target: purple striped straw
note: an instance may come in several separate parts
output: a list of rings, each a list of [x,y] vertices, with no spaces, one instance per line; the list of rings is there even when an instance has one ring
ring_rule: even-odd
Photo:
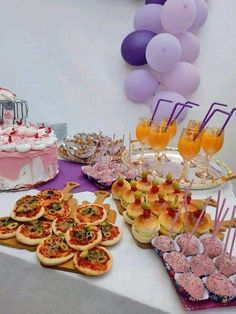
[[[191,107],[194,106],[200,106],[199,104],[189,101],[188,100],[185,104],[185,106],[182,107],[174,118],[171,122],[170,125],[172,125],[177,119],[180,115],[184,109],[184,108],[188,107],[187,105],[190,105]]]
[[[236,109],[236,108],[233,108],[231,111],[229,116],[228,116],[221,129],[219,135],[220,136],[224,130],[230,119]]]
[[[182,111],[185,107],[192,108],[192,106],[180,103],[176,103],[169,118],[167,122],[166,129],[168,128],[172,121],[172,119],[176,110],[178,106],[182,106]]]

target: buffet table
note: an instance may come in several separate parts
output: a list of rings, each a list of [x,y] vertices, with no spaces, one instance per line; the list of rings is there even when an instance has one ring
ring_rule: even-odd
[[[116,223],[123,229],[123,240],[116,246],[110,249],[113,256],[113,266],[110,272],[98,278],[86,277],[82,275],[43,268],[39,263],[34,253],[23,250],[0,246],[0,281],[2,285],[0,291],[0,314],[6,314],[15,313],[19,314],[28,313],[87,313],[91,314],[122,313],[150,314],[155,313],[173,313],[177,314],[185,312],[179,300],[174,288],[154,250],[145,250],[138,247],[131,236],[121,217],[118,213]],[[1,216],[10,214],[13,205],[18,198],[26,194],[26,192],[18,192],[16,193],[1,193],[0,208]],[[227,200],[227,204],[231,207],[236,203],[231,183],[228,183],[220,187],[222,194]],[[91,192],[83,192],[73,194],[78,201],[86,200],[93,201],[95,195]],[[216,198],[217,189],[193,192],[195,198],[211,196]],[[213,309],[217,313],[235,313],[235,307],[225,308]],[[111,197],[106,200],[114,210],[116,206]],[[199,314],[208,313],[213,310],[198,311]],[[38,190],[31,190],[29,194],[36,194]]]

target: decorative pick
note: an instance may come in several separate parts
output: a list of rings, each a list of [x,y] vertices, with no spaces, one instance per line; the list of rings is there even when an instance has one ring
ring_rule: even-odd
[[[165,99],[159,99],[156,106],[152,116],[151,119],[150,125],[152,123],[156,114],[158,108],[161,102],[165,102],[172,103],[173,101]]]
[[[172,221],[172,225],[168,233],[169,238],[172,235],[174,227],[178,219],[182,209],[184,207],[185,201],[186,199],[187,201],[187,197],[190,190],[192,186],[193,182],[193,180],[192,180],[189,185],[188,188],[187,186],[184,192],[184,198],[182,203],[181,206],[180,206],[178,211],[174,218],[173,223]]]
[[[186,243],[182,252],[184,254],[190,242],[192,237],[196,230],[202,218],[205,213],[206,208],[208,205],[210,201],[211,197],[210,196],[207,200],[206,198],[206,202],[202,211],[198,218],[196,223],[193,228]]]
[[[235,228],[233,237],[231,245],[230,251],[229,255],[230,253],[230,258],[232,256],[234,245],[236,237],[236,228]]]
[[[236,206],[234,206],[231,217],[230,222],[230,223],[227,234],[226,239],[226,241],[224,245],[224,248],[221,255],[222,259],[221,258],[221,263],[219,269],[220,273],[222,271],[223,265],[223,259],[226,253],[227,248],[228,244],[231,231],[234,221],[234,217],[236,209]]]

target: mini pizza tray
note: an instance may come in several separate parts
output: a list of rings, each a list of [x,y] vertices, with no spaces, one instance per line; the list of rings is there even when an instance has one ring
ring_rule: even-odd
[[[192,301],[186,297],[182,296],[179,291],[177,287],[176,282],[173,276],[169,270],[168,270],[162,257],[159,256],[157,249],[156,249],[154,244],[155,242],[155,237],[152,241],[152,247],[155,251],[162,262],[164,267],[167,272],[170,279],[174,287],[182,305],[186,311],[195,311],[209,309],[218,308],[235,307],[236,305],[236,299],[226,303],[222,303],[213,301],[209,298],[204,300],[194,301]]]
[[[68,182],[65,186],[65,187],[62,191],[64,196],[63,199],[68,202],[71,212],[70,216],[72,217],[74,216],[74,212],[78,205],[77,201],[74,197],[73,199],[73,195],[71,192],[74,188],[79,187],[79,183],[73,182]],[[34,252],[36,251],[37,245],[35,246],[29,246],[18,242],[14,236],[13,238],[7,239],[0,239],[0,245],[11,247],[18,249],[23,249]],[[97,191],[95,192],[96,198],[94,202],[94,203],[99,204],[103,204],[103,203],[108,196],[109,198],[110,193],[103,191]],[[110,209],[110,205],[106,204],[102,205],[107,209],[108,212],[108,216],[107,220],[112,223],[114,223],[116,219],[116,213],[114,210]],[[90,203],[85,201],[84,201],[83,203]],[[43,219],[38,219],[40,220],[44,220],[46,219],[41,218]],[[49,223],[50,221],[47,220]]]
[[[132,226],[125,222],[125,223],[131,234],[135,242],[140,248],[145,249],[151,249],[154,247],[150,244],[152,243],[142,243],[136,240],[133,235],[132,232]],[[230,221],[229,220],[225,220],[223,224],[222,224],[220,228],[220,233],[219,231],[218,236],[221,240],[224,236],[224,233],[223,233],[228,227],[230,223]],[[120,200],[114,199],[118,211],[120,215],[123,215],[123,213],[125,210],[122,206]],[[193,199],[192,202],[197,205],[199,205],[204,204],[205,200],[195,199]],[[213,199],[211,199],[209,205],[209,206],[216,207],[216,201]],[[236,218],[234,223],[233,227],[236,227]],[[212,229],[214,225],[214,222],[212,219]]]

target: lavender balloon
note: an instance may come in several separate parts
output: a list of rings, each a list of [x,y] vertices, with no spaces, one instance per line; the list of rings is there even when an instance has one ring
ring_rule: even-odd
[[[146,57],[148,65],[153,69],[160,72],[165,72],[171,70],[176,64],[180,60],[181,54],[181,46],[179,42],[176,37],[171,34],[165,33],[161,33],[152,38],[148,44],[146,50]]]
[[[145,3],[145,4],[149,4],[153,3],[162,5],[168,0],[146,0]]]
[[[177,36],[177,38],[181,44],[182,52],[180,60],[183,61],[192,63],[193,62],[198,58],[200,51],[200,43],[197,37],[193,34],[189,32],[185,32]]]
[[[173,101],[173,103],[171,103],[161,102],[158,108],[157,112],[155,116],[154,121],[160,121],[164,118],[169,118],[176,103],[181,103],[185,104],[186,100],[183,96],[177,93],[170,91],[162,91],[158,93],[154,96],[154,97],[151,110],[154,112],[157,103],[159,99],[167,99]],[[189,109],[185,108],[180,115],[177,120],[177,123],[179,123],[185,119],[187,115]]]
[[[122,56],[127,63],[131,65],[138,66],[139,66],[143,65],[147,63],[145,55],[146,48],[149,42],[156,34],[152,32],[144,30],[138,30],[140,31],[135,31],[126,36],[122,43],[121,48],[121,52]]]
[[[196,9],[196,16],[192,25],[188,31],[192,32],[196,32],[203,26],[207,19],[208,15],[208,8],[206,3],[205,0],[193,0],[195,1]]]
[[[200,84],[200,76],[199,71],[196,66],[186,62],[178,62],[177,64],[171,71],[163,73],[163,82],[167,89],[170,90],[177,92],[184,96],[188,96],[196,91]]]
[[[157,4],[147,4],[149,5],[145,5],[138,10],[135,15],[134,20],[134,26],[135,30],[146,30],[151,31],[155,33],[159,33],[163,30],[160,19],[161,14],[162,6]]]
[[[127,76],[124,85],[126,95],[128,98],[136,102],[143,102],[147,101],[150,97],[154,95],[157,89],[158,85],[158,81],[156,77],[152,74],[149,72],[145,70],[137,70],[130,72]]]
[[[161,22],[164,29],[168,32],[174,34],[179,34],[186,31],[190,28],[193,23],[196,16],[196,5],[194,1],[195,0],[167,0],[163,7],[162,13],[161,16]]]

